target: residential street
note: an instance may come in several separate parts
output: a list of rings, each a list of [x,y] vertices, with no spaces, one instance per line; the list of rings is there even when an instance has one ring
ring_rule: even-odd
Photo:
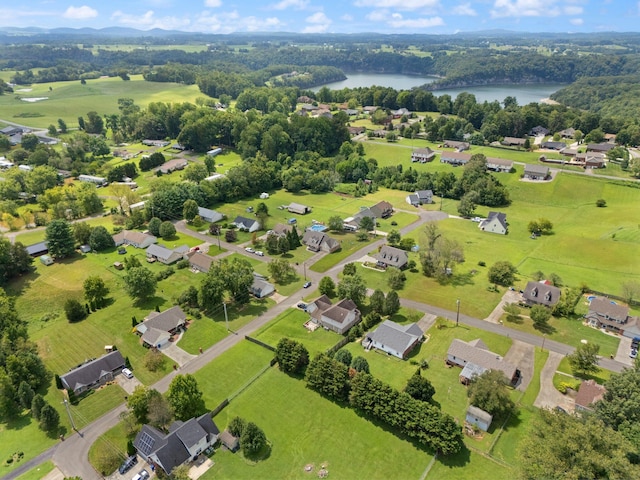
[[[3,477],[8,480],[14,479],[34,466],[49,458],[53,458],[54,462],[66,476],[77,476],[85,480],[91,480],[101,478],[88,462],[89,449],[99,436],[115,425],[121,412],[125,411],[124,404],[99,418],[75,434]],[[251,334],[289,308],[295,306],[308,291],[301,288],[297,292],[274,306],[266,312],[208,349],[200,355],[188,361],[181,367],[149,387],[165,392],[174,376],[179,373],[194,373],[243,340],[245,335]],[[511,329],[503,325],[460,314],[459,319],[460,329],[469,326],[509,337],[530,346],[542,346],[555,354],[554,359],[573,352],[573,347],[535,335]],[[345,264],[355,261],[384,243],[383,237],[354,253],[324,274],[306,270],[307,277],[316,284],[323,276],[328,275],[336,279]],[[401,305],[423,312],[456,321],[456,311],[444,309],[412,300],[401,299]],[[429,221],[436,221],[448,217],[444,212],[418,210],[420,218],[400,231],[403,235],[420,227]],[[182,221],[176,223],[176,230],[212,244],[218,243],[214,237],[193,232]],[[618,372],[626,365],[609,359],[602,359],[600,365],[604,368]],[[220,242],[224,249],[246,255],[250,255],[241,246]],[[270,257],[251,256],[265,262],[270,261]],[[107,444],[102,448],[110,448]],[[455,305],[450,306],[455,309]]]

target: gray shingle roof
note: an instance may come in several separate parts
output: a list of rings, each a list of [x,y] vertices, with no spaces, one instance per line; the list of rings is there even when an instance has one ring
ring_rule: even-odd
[[[399,268],[404,267],[408,262],[408,255],[406,251],[387,245],[381,247],[380,251],[373,256],[380,262],[388,266],[393,266]]]
[[[63,383],[66,387],[75,390],[98,382],[104,375],[124,368],[125,363],[124,359],[119,351],[114,351],[76,368],[65,374],[60,376]]]
[[[409,325],[401,325],[389,320],[385,320],[376,330],[367,335],[372,340],[382,345],[387,346],[395,351],[404,355],[409,348],[414,345],[416,341],[422,337],[423,333],[415,322]]]
[[[484,421],[489,424],[492,422],[492,415],[485,411],[475,406],[471,405],[470,405],[467,410],[467,414],[473,415],[472,416]]]
[[[524,299],[529,303],[551,306],[555,305],[559,300],[561,292],[560,288],[541,282],[529,281],[527,284],[523,294]]]
[[[451,344],[448,350],[448,355],[460,360],[459,364],[466,364],[470,362],[488,370],[498,370],[503,372],[510,381],[513,378],[516,368],[515,366],[503,360],[501,356],[485,349],[474,346],[467,342],[458,339],[454,339]]]
[[[175,306],[160,313],[154,311],[149,314],[143,324],[146,328],[154,328],[163,331],[168,332],[185,323],[186,319],[186,315],[183,311],[180,306]]]

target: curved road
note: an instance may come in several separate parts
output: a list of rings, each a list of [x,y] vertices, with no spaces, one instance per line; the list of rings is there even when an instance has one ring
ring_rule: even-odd
[[[37,465],[48,459],[52,459],[65,476],[77,476],[85,480],[97,480],[101,478],[88,461],[88,453],[91,446],[104,433],[118,422],[120,413],[127,409],[124,404],[107,413],[67,439],[44,452],[3,477],[3,479],[12,480]],[[161,392],[165,392],[176,374],[194,373],[241,341],[287,309],[296,305],[307,291],[301,289],[235,332],[229,335],[178,369],[151,386]],[[545,348],[562,355],[570,354],[575,348],[555,341],[465,315],[459,314],[459,323],[509,337],[528,344]],[[357,251],[323,274],[311,271],[306,271],[307,276],[315,282],[326,275],[336,279],[345,264],[359,259],[385,242],[384,237]],[[411,300],[401,299],[402,305],[413,309],[443,317],[455,321],[457,313],[453,311]],[[420,218],[400,231],[404,235],[418,228],[427,222],[441,220],[447,217],[445,212],[417,210]],[[175,223],[177,230],[209,243],[216,243],[215,239],[208,235],[200,234],[187,229],[183,221]],[[619,373],[626,366],[613,360],[602,358],[599,363],[602,367]],[[241,246],[220,242],[222,246],[228,250],[243,254],[247,254]],[[251,256],[262,261],[269,262],[269,257]]]

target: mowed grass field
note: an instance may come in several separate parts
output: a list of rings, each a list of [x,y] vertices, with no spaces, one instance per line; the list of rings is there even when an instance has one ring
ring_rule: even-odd
[[[81,85],[80,81],[40,83],[18,89],[32,89],[13,94],[0,96],[1,119],[46,129],[51,123],[57,126],[57,119],[62,118],[69,128],[76,128],[78,115],[85,115],[90,111],[95,111],[102,115],[119,113],[117,99],[122,98],[131,98],[143,108],[152,102],[195,102],[196,97],[203,96],[196,85],[182,85],[174,83],[147,82],[139,75],[132,75],[130,81],[124,81],[118,77],[87,80],[86,85]],[[39,98],[48,97],[47,99],[36,102],[28,102],[18,98]]]
[[[287,479],[306,478],[310,475],[315,476],[323,464],[328,469],[330,478],[344,479],[365,478],[376,479],[419,478],[429,463],[431,455],[413,444],[390,433],[385,428],[357,415],[352,409],[340,406],[307,389],[304,382],[287,376],[274,367],[270,369],[235,399],[214,419],[221,429],[236,415],[254,422],[263,429],[271,445],[270,455],[265,460],[249,464],[239,453],[233,454],[220,450],[214,457],[215,465],[201,478],[205,479],[269,479],[274,478]],[[307,464],[313,464],[315,473],[305,473],[304,469]]]

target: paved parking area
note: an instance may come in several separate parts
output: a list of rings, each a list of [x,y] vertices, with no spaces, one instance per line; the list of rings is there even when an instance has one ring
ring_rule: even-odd
[[[564,357],[561,353],[549,352],[549,356],[542,370],[540,377],[540,391],[534,403],[535,407],[550,409],[559,406],[563,408],[568,412],[573,412],[575,407],[575,401],[568,396],[560,393],[553,385],[553,378],[560,362]]]
[[[135,371],[134,373],[134,377],[130,379],[126,378],[123,374],[120,374],[115,377],[116,382],[128,393],[126,394],[132,394],[134,390],[137,386],[141,386],[142,384],[135,376]]]
[[[534,346],[514,339],[512,345],[504,358],[504,360],[516,366],[521,372],[521,378],[515,388],[521,391],[525,391],[529,384],[534,374]]]
[[[631,344],[632,338],[621,336],[617,352],[615,356],[615,360],[626,365],[632,366],[634,362],[634,359],[630,358]]]

